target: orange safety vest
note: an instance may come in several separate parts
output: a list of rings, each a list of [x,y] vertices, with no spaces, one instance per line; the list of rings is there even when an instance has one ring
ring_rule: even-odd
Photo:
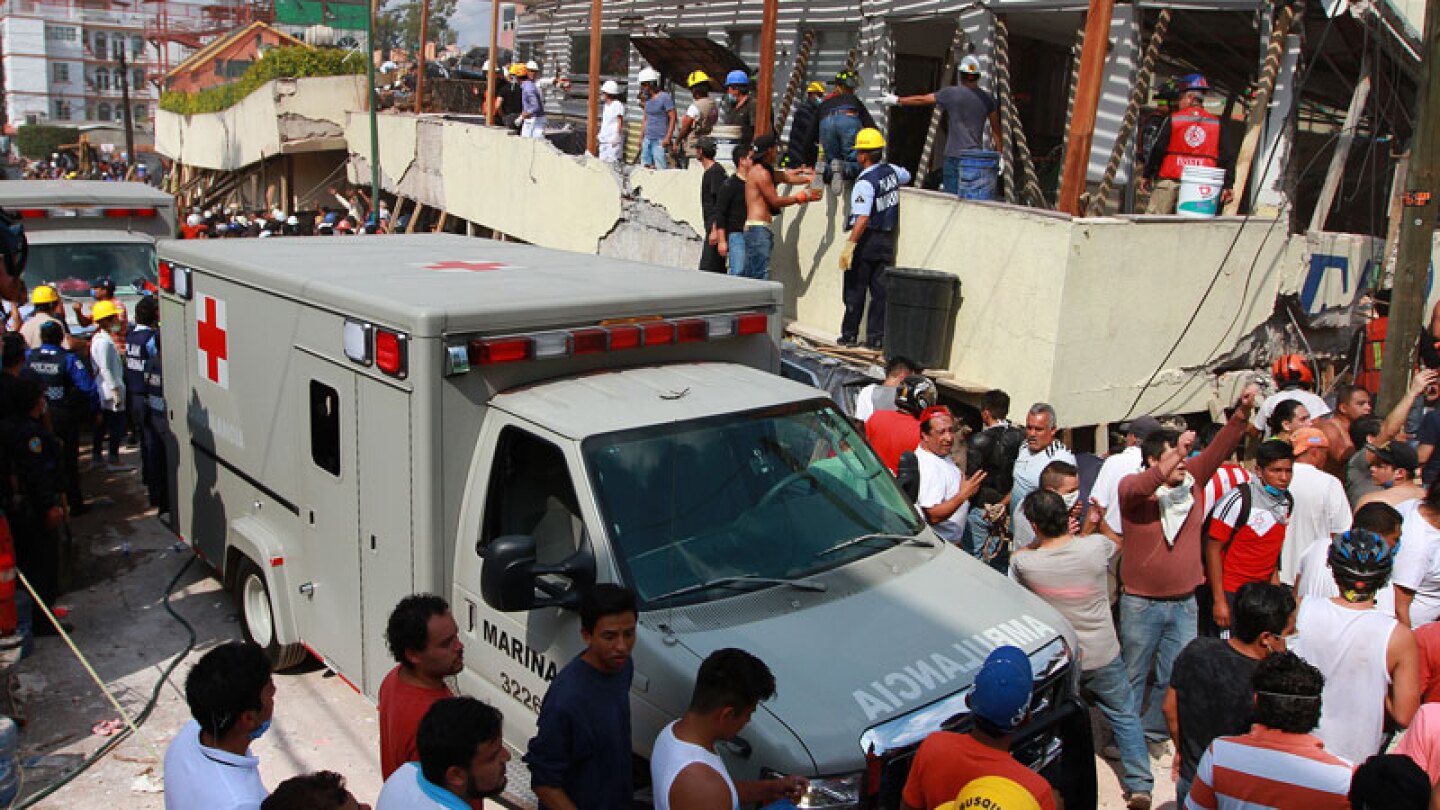
[[[1370,320],[1365,327],[1365,340],[1360,352],[1359,363],[1359,371],[1356,377],[1356,384],[1361,386],[1373,396],[1378,396],[1381,364],[1388,327],[1388,318],[1381,317]]]
[[[1165,155],[1158,173],[1159,177],[1165,179],[1180,180],[1184,166],[1214,167],[1218,165],[1220,130],[1220,118],[1199,107],[1189,107],[1171,114],[1171,132]]]

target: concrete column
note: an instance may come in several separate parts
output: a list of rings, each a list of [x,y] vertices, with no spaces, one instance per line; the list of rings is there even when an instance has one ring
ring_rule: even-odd
[[[1130,4],[1117,4],[1113,14],[1110,32],[1111,47],[1106,59],[1103,81],[1087,175],[1088,182],[1097,183],[1102,179],[1115,144],[1118,131],[1128,105],[1142,52],[1139,40],[1141,32],[1136,7]],[[1129,182],[1129,161],[1122,161],[1115,183],[1118,187]],[[1133,154],[1133,132],[1126,153]]]
[[[1286,38],[1285,47],[1263,134],[1252,171],[1255,180],[1252,185],[1255,208],[1278,208],[1288,204],[1286,189],[1287,169],[1295,135],[1293,116],[1295,104],[1295,90],[1297,67],[1301,48],[1300,37],[1292,34]]]

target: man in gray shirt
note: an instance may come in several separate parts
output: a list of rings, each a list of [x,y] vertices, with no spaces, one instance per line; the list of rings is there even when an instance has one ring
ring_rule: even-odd
[[[960,83],[927,94],[899,97],[889,93],[882,98],[882,104],[903,106],[926,106],[938,104],[946,111],[948,127],[942,189],[948,193],[958,194],[962,182],[969,183],[981,178],[961,177],[961,159],[968,153],[1000,150],[1000,128],[997,104],[992,96],[979,86],[980,68],[978,59],[970,54],[962,59],[959,70]],[[966,197],[972,199],[992,199],[994,194],[994,178],[990,176],[982,179],[988,181],[989,195],[976,197],[977,188],[968,188]],[[987,143],[984,132],[989,121],[990,137]]]

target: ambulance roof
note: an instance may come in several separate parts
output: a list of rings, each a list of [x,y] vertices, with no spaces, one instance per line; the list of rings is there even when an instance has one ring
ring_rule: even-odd
[[[0,182],[0,207],[11,208],[58,205],[67,206],[136,205],[173,208],[176,203],[173,196],[161,190],[143,183],[78,180],[18,180]]]
[[[203,273],[226,277],[349,316],[370,320],[425,337],[464,333],[495,334],[650,315],[674,316],[780,305],[783,301],[781,285],[506,242],[443,234],[172,240],[160,243],[160,256]]]
[[[155,237],[144,233],[119,230],[91,229],[78,229],[74,230],[26,232],[27,239],[32,246],[39,245],[85,243],[126,244],[140,244],[154,246],[156,242]]]

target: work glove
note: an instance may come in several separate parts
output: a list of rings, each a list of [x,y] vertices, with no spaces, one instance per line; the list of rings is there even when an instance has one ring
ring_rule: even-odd
[[[839,264],[842,271],[849,271],[852,266],[856,243],[851,241],[845,241],[839,260]]]
[[[899,97],[893,93],[884,93],[880,98],[880,104],[884,106],[899,106]]]

